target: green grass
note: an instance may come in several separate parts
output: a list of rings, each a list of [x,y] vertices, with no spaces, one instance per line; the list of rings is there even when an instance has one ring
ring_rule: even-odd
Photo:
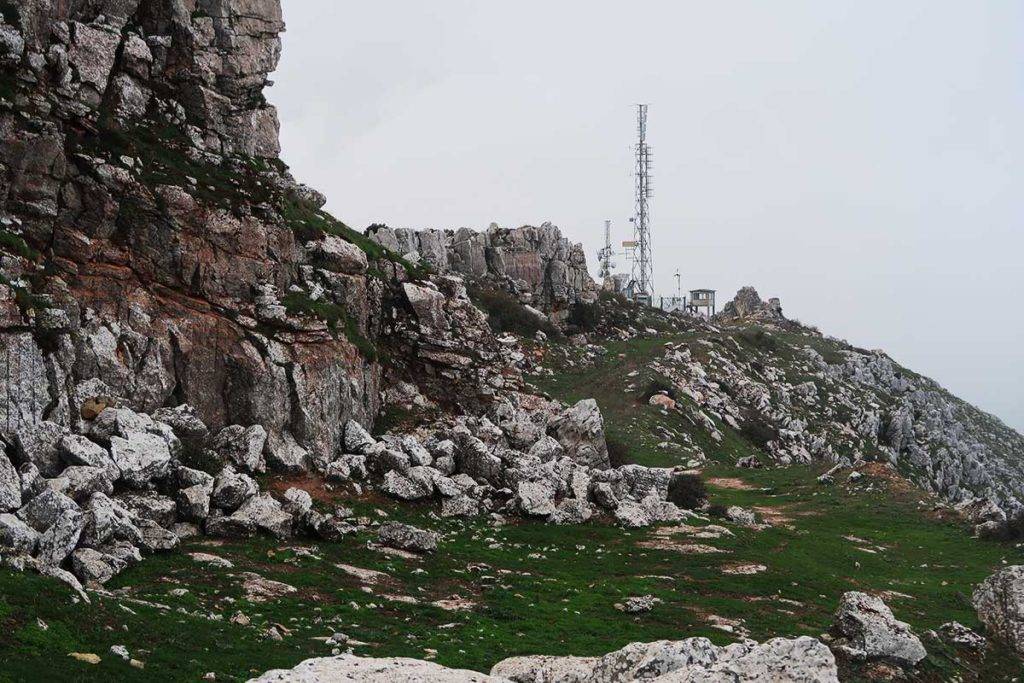
[[[1,572],[0,651],[9,680],[131,679],[181,680],[215,670],[219,680],[239,680],[270,667],[292,666],[305,657],[328,655],[330,649],[314,639],[339,631],[368,644],[355,649],[360,655],[421,657],[433,648],[440,663],[484,671],[503,657],[530,653],[597,655],[631,642],[702,635],[724,644],[735,638],[710,626],[708,615],[740,620],[756,640],[778,635],[818,635],[827,628],[840,595],[847,590],[895,591],[885,601],[919,633],[953,619],[978,627],[967,598],[973,586],[1003,561],[1020,562],[1019,549],[967,538],[959,528],[921,514],[917,494],[900,495],[866,487],[820,487],[809,468],[742,472],[751,491],[710,484],[711,502],[777,509],[791,521],[760,532],[731,526],[736,538],[705,541],[728,552],[720,555],[687,555],[638,545],[653,536],[650,530],[630,532],[599,522],[577,527],[560,527],[525,521],[494,529],[479,520],[468,523],[430,519],[426,508],[363,500],[347,501],[365,515],[382,506],[392,517],[443,531],[442,551],[418,561],[392,558],[365,547],[373,532],[313,548],[323,559],[300,558],[290,547],[265,539],[211,545],[194,542],[189,549],[219,554],[236,562],[233,571],[197,565],[180,552],[153,557],[117,578],[110,587],[129,590],[131,597],[171,607],[168,611],[116,598],[98,598],[92,607],[71,604],[66,590],[39,577]],[[299,593],[256,606],[243,600],[238,574],[247,570],[297,586]],[[665,602],[638,618],[618,612],[611,605],[627,596],[651,593]],[[336,562],[385,572],[388,583],[368,594]],[[112,644],[123,644],[146,665],[145,672],[135,672],[106,652]],[[455,594],[475,601],[470,612],[448,612],[427,603]],[[769,570],[751,577],[722,574],[723,564],[764,563]],[[259,633],[275,622],[292,630],[281,643],[263,639]],[[96,652],[104,662],[95,668],[65,657],[71,651]],[[924,670],[939,679],[950,663],[937,656]],[[230,624],[229,618],[238,610],[252,618],[252,627]],[[416,597],[421,604],[411,605],[382,598],[381,593]],[[737,472],[723,465],[708,475],[734,477]],[[857,549],[865,545],[884,547],[876,556]],[[177,586],[190,588],[184,597],[169,595]],[[39,633],[36,617],[45,620],[50,629]],[[198,614],[220,615],[220,621],[209,621]],[[854,535],[867,543],[852,542],[842,537]],[[1000,675],[1020,674],[1019,666]]]

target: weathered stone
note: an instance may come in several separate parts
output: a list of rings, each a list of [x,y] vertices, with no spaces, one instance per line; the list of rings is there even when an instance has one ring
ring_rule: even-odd
[[[350,420],[344,427],[344,445],[346,453],[359,454],[365,454],[368,449],[376,443],[372,437],[361,424],[354,420]]]
[[[283,495],[284,500],[283,507],[284,511],[297,520],[304,520],[313,507],[313,501],[311,496],[307,491],[292,487],[285,491]]]
[[[71,554],[71,566],[76,576],[87,585],[103,585],[127,567],[127,563],[112,555],[106,554],[91,548],[79,548]]]
[[[387,472],[381,485],[381,491],[390,496],[406,501],[419,500],[433,495],[433,483],[428,479],[425,483],[420,479],[404,476],[394,469]]]
[[[522,513],[529,516],[544,517],[554,514],[556,510],[554,499],[555,491],[544,481],[525,481],[518,484],[516,488],[516,504]]]
[[[187,522],[200,523],[209,516],[211,500],[212,486],[199,484],[179,490],[177,496],[177,508],[178,518]]]
[[[48,421],[44,421],[37,424],[21,428],[15,435],[15,439],[18,455],[22,462],[29,462],[35,465],[44,477],[53,477],[58,475],[62,469],[62,464],[58,448],[60,441],[68,432],[67,427]]]
[[[148,519],[141,519],[136,523],[141,535],[140,547],[150,553],[171,551],[178,547],[180,540],[177,534]]]
[[[17,471],[5,454],[0,453],[0,513],[8,512],[20,508],[22,504],[21,479]]]
[[[844,594],[834,618],[833,631],[844,640],[846,645],[854,651],[870,659],[884,659],[910,665],[916,664],[927,655],[921,642],[906,623],[896,620],[890,609],[881,599],[864,593],[851,591]]]
[[[667,683],[722,683],[740,681],[767,681],[812,683],[838,683],[838,673],[834,657],[826,646],[814,638],[801,637],[793,639],[776,638],[761,644],[750,641],[719,647],[704,638],[690,638],[680,641],[658,641],[650,643],[633,643],[619,650],[598,658],[564,657],[515,657],[501,661],[492,668],[491,674],[519,683],[532,683],[554,681],[565,683],[625,683],[630,681],[649,680]]]
[[[131,432],[127,438],[115,436],[111,437],[111,457],[121,473],[122,480],[130,487],[144,489],[167,476],[170,471],[171,461],[171,454],[165,440],[158,435],[142,432]]]
[[[505,680],[466,670],[449,669],[434,663],[414,659],[396,658],[364,658],[351,655],[341,655],[333,657],[306,660],[290,670],[271,670],[249,683],[325,683],[329,681],[361,681],[365,683],[500,683]]]
[[[652,521],[647,510],[642,504],[631,501],[623,501],[615,508],[614,513],[617,522],[626,528],[642,528],[650,525]]]
[[[280,503],[267,493],[263,493],[248,499],[236,512],[232,514],[231,518],[244,524],[251,523],[258,529],[270,534],[278,539],[286,539],[292,535],[293,517],[284,511]]]
[[[366,253],[356,245],[339,237],[332,235],[325,235],[323,239],[306,245],[314,263],[320,267],[339,273],[354,275],[365,273],[368,267]]]
[[[51,487],[63,493],[77,502],[81,503],[88,499],[93,493],[100,492],[109,495],[113,493],[113,484],[103,469],[99,467],[83,466],[70,466],[65,469],[59,477],[52,479],[48,482]]]
[[[34,553],[39,537],[39,533],[16,516],[8,513],[2,513],[0,517],[0,548],[6,553],[11,553],[15,555],[30,555]]]
[[[212,496],[212,504],[218,508],[228,512],[234,512],[244,503],[258,493],[258,486],[252,478],[245,474],[236,472],[232,466],[228,465],[224,467],[217,477]]]
[[[45,532],[65,511],[79,511],[79,507],[71,498],[50,488],[46,488],[38,495],[17,511],[17,516],[38,532]]]
[[[562,500],[558,503],[554,512],[549,516],[548,521],[552,523],[563,525],[576,524],[582,524],[588,521],[593,515],[593,510],[590,505],[585,499],[571,498],[567,498]]]
[[[83,545],[95,548],[101,548],[112,543],[125,543],[135,545],[141,544],[142,536],[129,511],[115,500],[102,493],[94,493],[86,505],[85,528],[81,539]]]
[[[114,462],[109,452],[103,447],[83,436],[70,434],[63,437],[58,444],[58,450],[63,461],[69,465],[77,465],[103,468],[111,482],[116,482],[120,477],[120,470]]]
[[[77,545],[85,526],[85,517],[80,510],[69,509],[62,512],[55,521],[39,538],[36,557],[46,565],[58,566],[70,555]]]
[[[117,496],[117,500],[135,519],[148,519],[166,528],[170,528],[176,521],[177,506],[173,498],[155,493],[136,493],[132,494],[121,494]]]
[[[599,407],[594,399],[586,399],[577,403],[557,417],[548,427],[565,450],[567,456],[581,465],[595,469],[609,469],[610,461],[604,435],[603,420]]]
[[[1024,565],[1013,565],[998,570],[976,587],[972,597],[972,603],[980,620],[990,634],[1006,643],[1019,653],[1024,654]]]
[[[440,515],[445,518],[454,517],[472,517],[478,515],[480,511],[479,504],[476,500],[466,495],[458,495],[453,497],[442,499]]]
[[[381,525],[378,534],[378,540],[382,545],[399,549],[422,553],[436,550],[439,539],[439,535],[435,532],[423,530],[410,525],[394,522],[388,522]]]
[[[266,467],[264,455],[264,449],[267,439],[266,430],[260,425],[245,427],[238,425],[232,425],[221,430],[211,443],[211,447],[217,454],[245,472],[259,473],[265,471]]]

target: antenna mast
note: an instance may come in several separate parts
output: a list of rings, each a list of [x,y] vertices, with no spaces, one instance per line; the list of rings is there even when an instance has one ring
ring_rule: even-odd
[[[647,122],[648,104],[637,104],[638,140],[635,149],[635,212],[633,220],[635,250],[632,275],[634,286],[634,298],[645,298],[648,304],[653,300],[653,267],[651,249],[651,236],[649,220],[649,199],[652,195],[651,178],[650,172],[652,159],[652,149],[646,142],[647,134]]]
[[[611,277],[611,272],[615,265],[612,261],[614,251],[611,242],[611,221],[606,219],[604,232],[605,236],[604,247],[598,253],[598,258],[600,265],[599,276],[602,280],[606,280]]]

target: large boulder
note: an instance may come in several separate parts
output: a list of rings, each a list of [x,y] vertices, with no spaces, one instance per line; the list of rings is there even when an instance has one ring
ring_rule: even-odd
[[[919,638],[912,632],[908,624],[896,619],[890,609],[880,598],[860,592],[852,591],[844,594],[834,618],[832,630],[837,637],[836,644],[853,657],[894,661],[904,665],[914,665],[926,657],[927,653]]]
[[[228,512],[233,512],[259,492],[257,483],[249,476],[238,472],[231,466],[227,464],[217,476],[212,496],[212,505]]]
[[[352,655],[341,655],[333,657],[308,659],[289,670],[271,670],[248,683],[324,683],[334,681],[359,681],[366,683],[506,683],[506,679],[497,678],[472,671],[451,669],[426,661],[404,658],[365,658]]]
[[[576,462],[590,468],[603,470],[611,467],[603,426],[603,418],[595,399],[584,399],[566,410],[549,424],[549,429],[564,449],[566,455]]]
[[[260,425],[253,425],[249,427],[245,427],[238,425],[232,425],[222,429],[212,441],[211,448],[224,460],[233,464],[242,471],[254,473],[264,472],[266,468],[264,450],[267,439],[267,431]]]
[[[10,553],[14,555],[29,555],[34,552],[40,533],[13,514],[5,513],[0,515],[0,549],[5,553]]]
[[[77,545],[85,527],[85,517],[81,511],[68,509],[61,513],[54,523],[39,538],[36,557],[45,565],[58,566],[70,555]]]
[[[67,427],[48,421],[43,421],[37,424],[21,428],[15,435],[15,441],[20,462],[29,462],[35,465],[43,476],[48,477],[58,476],[62,468],[62,464],[58,448],[59,444],[68,431]]]
[[[268,493],[264,493],[248,499],[235,513],[231,515],[231,519],[245,526],[251,525],[279,539],[284,539],[291,536],[294,521],[293,516],[284,511],[281,504]]]
[[[130,432],[126,438],[115,436],[111,436],[111,457],[121,473],[122,480],[130,487],[140,489],[147,488],[153,483],[166,477],[170,470],[172,460],[169,448],[165,440],[158,435],[145,432]]]
[[[378,540],[381,545],[402,550],[422,553],[436,550],[440,536],[435,532],[425,530],[406,524],[395,522],[387,522],[378,529]]]
[[[32,528],[41,533],[46,531],[66,510],[79,510],[79,506],[69,497],[51,488],[47,487],[38,495],[17,511],[17,515]]]
[[[120,477],[120,470],[115,463],[107,449],[81,435],[70,434],[63,437],[58,444],[58,449],[63,461],[69,465],[76,466],[86,466],[103,468],[111,482],[116,482]]]
[[[977,586],[973,594],[972,603],[978,615],[979,620],[985,625],[987,632],[1008,644],[1019,653],[1024,654],[1024,565],[1013,565],[1001,569],[990,576]]]

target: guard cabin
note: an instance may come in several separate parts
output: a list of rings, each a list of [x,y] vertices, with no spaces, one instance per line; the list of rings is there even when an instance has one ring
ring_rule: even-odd
[[[710,318],[716,314],[716,302],[715,298],[716,290],[706,289],[696,289],[690,291],[688,309],[691,313],[704,316]]]

